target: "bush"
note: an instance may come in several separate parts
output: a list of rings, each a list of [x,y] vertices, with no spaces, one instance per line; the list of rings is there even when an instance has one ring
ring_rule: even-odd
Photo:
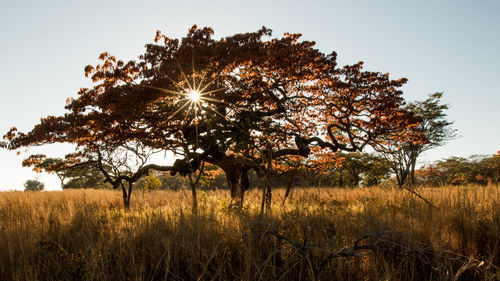
[[[137,188],[140,190],[151,191],[155,190],[159,190],[162,185],[162,184],[161,180],[156,177],[152,175],[149,175],[140,179],[137,185]]]
[[[44,190],[44,183],[41,182],[37,180],[28,180],[24,183],[25,191],[39,191]]]

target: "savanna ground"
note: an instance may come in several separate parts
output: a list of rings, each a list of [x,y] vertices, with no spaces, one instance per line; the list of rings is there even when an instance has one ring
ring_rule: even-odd
[[[378,188],[350,189],[319,188],[295,189],[285,203],[280,202],[285,190],[274,189],[272,208],[260,216],[261,191],[251,190],[246,196],[243,210],[230,209],[229,194],[225,191],[207,191],[200,194],[200,206],[197,214],[192,214],[190,191],[135,192],[130,211],[124,211],[120,192],[99,190],[68,190],[61,192],[5,192],[0,194],[0,280],[500,280],[500,197],[498,185],[457,187],[419,188],[418,192],[433,202],[433,207],[403,190]]]

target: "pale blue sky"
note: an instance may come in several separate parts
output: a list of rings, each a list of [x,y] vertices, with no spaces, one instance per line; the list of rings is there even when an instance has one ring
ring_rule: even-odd
[[[294,1],[98,1],[11,1],[0,3],[0,135],[4,134],[13,125],[26,132],[44,116],[63,114],[66,98],[75,96],[78,89],[90,85],[83,75],[84,65],[96,63],[98,54],[105,50],[123,59],[133,59],[143,52],[145,43],[151,43],[157,29],[172,37],[182,37],[193,24],[214,27],[216,37],[257,30],[264,25],[272,29],[276,37],[285,32],[302,33],[304,39],[316,41],[319,49],[325,52],[337,51],[339,64],[348,64],[363,60],[367,69],[391,73],[393,78],[404,77],[410,79],[404,89],[407,100],[422,100],[430,93],[443,90],[445,102],[450,104],[449,119],[454,121],[461,137],[427,153],[419,160],[423,163],[451,156],[467,156],[471,154],[493,154],[500,149],[500,92],[498,67],[500,63],[500,1],[438,1],[364,0]],[[0,150],[0,189],[21,188],[24,181],[37,177],[46,183],[48,189],[59,189],[56,177],[32,173],[29,168],[21,168],[21,160],[28,155]],[[31,149],[30,152],[43,152],[52,156],[62,156],[69,148],[58,144],[41,149]]]

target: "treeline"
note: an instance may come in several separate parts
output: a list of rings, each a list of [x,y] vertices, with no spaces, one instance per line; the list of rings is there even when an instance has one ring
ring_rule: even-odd
[[[312,186],[345,187],[366,187],[378,185],[393,186],[398,185],[395,176],[394,165],[383,156],[373,153],[357,153],[339,154],[337,156],[343,159],[342,165],[334,166],[322,171],[312,171],[305,168],[296,170],[293,175],[287,174],[275,177],[271,180],[275,186],[286,186],[290,184],[303,187]],[[467,158],[461,157],[452,157],[437,161],[431,164],[423,166],[415,171],[415,185],[426,186],[461,185],[474,184],[485,185],[490,183],[497,184],[500,182],[500,151],[493,155],[474,155]]]
[[[429,186],[452,185],[478,184],[485,185],[489,183],[499,184],[500,180],[500,150],[497,154],[490,157],[479,155],[475,155],[468,158],[456,157],[452,157],[432,163],[434,164],[423,167],[419,170],[416,173],[418,184]]]
[[[299,169],[292,180],[289,175],[283,175],[277,178],[273,181],[278,186],[286,186],[291,179],[293,185],[302,187],[311,186],[348,187],[365,187],[377,185],[395,186],[398,185],[395,176],[396,172],[390,162],[382,156],[372,153],[349,153],[347,154],[338,154],[345,160],[342,164],[336,167],[332,167],[325,171],[315,172],[305,169]],[[422,166],[415,171],[415,185],[426,186],[461,185],[474,184],[485,185],[490,183],[497,184],[500,182],[500,151],[493,155],[474,155],[467,158],[461,157],[452,157],[437,161],[429,165]]]
[[[288,186],[305,187],[315,186],[338,187],[366,187],[378,185],[396,185],[391,163],[383,156],[373,153],[357,153],[341,153],[337,154],[339,164],[322,170],[311,169],[304,165],[293,170],[289,170],[285,173],[276,172],[268,178],[272,185],[284,187]],[[500,152],[491,156],[481,155],[474,155],[467,158],[457,157],[452,157],[437,161],[429,165],[424,166],[415,171],[416,184],[425,186],[459,185],[476,184],[485,185],[489,183],[500,183]],[[109,183],[105,183],[102,175],[89,166],[59,174],[64,189],[79,188],[88,188],[109,189],[113,188]],[[189,181],[187,177],[172,176],[167,173],[152,171],[149,175],[141,178],[136,185],[136,189],[149,191],[154,190],[177,190],[189,188]],[[208,166],[200,179],[199,187],[206,190],[227,189],[226,177],[224,173],[212,166]],[[250,186],[254,188],[266,186],[265,180],[253,173],[250,176]]]

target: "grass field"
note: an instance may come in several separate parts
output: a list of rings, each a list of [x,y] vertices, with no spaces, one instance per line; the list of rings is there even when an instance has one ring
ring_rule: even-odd
[[[314,188],[294,190],[285,204],[280,203],[284,190],[274,190],[272,208],[263,216],[259,216],[261,192],[257,190],[250,191],[246,197],[243,210],[231,210],[228,191],[201,192],[198,214],[192,214],[190,193],[186,191],[172,192],[166,191],[134,193],[129,212],[122,209],[121,194],[113,191],[95,190],[69,190],[61,192],[0,192],[0,280],[500,280],[500,188],[496,186],[468,186],[460,187],[422,188],[416,190],[433,203],[434,207],[402,190],[377,188],[355,189]]]

